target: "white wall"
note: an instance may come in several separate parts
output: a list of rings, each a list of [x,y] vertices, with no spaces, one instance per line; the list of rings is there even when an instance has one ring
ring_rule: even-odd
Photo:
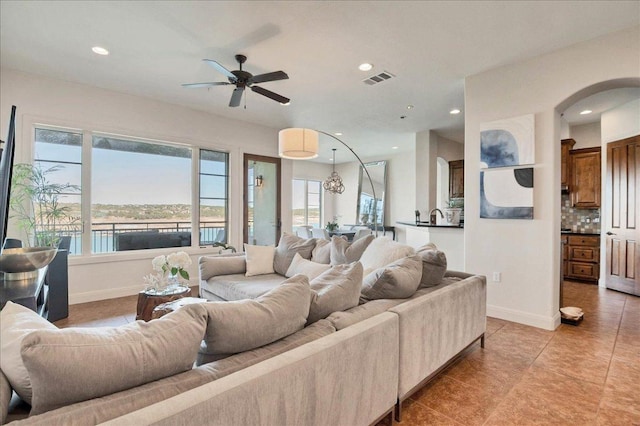
[[[469,77],[465,82],[465,269],[489,277],[488,292],[488,315],[553,330],[559,323],[560,213],[560,150],[561,120],[555,107],[572,95],[599,82],[615,79],[639,78],[640,27],[635,27],[515,64],[506,66]],[[479,218],[480,124],[485,122],[535,113],[534,220],[496,220]],[[502,283],[490,282],[493,271],[502,273]]]
[[[445,137],[438,136],[437,145],[437,157],[441,157],[447,161],[453,161],[460,160],[464,159],[464,144],[456,142],[452,140],[444,138]]]
[[[640,99],[638,99],[603,113],[601,116],[601,138],[603,145],[603,152],[607,152],[604,144],[614,141],[623,139],[640,134]]]
[[[597,122],[579,125],[574,125],[570,126],[570,138],[574,139],[576,142],[572,149],[580,149],[600,146],[601,142],[601,130],[600,121]]]
[[[36,123],[56,125],[197,145],[206,148],[226,150],[230,153],[230,223],[229,242],[236,247],[241,247],[242,235],[242,157],[245,152],[261,155],[277,157],[278,130],[262,126],[220,117],[188,108],[98,88],[2,69],[0,73],[0,132],[5,135],[11,104],[17,105],[16,162],[29,162],[32,157],[31,124]],[[160,253],[169,253],[172,249],[146,251],[142,253],[114,253],[70,260],[69,279],[70,302],[75,303],[133,294],[142,288],[142,276],[151,272],[150,259]],[[282,206],[291,206],[291,161],[282,161]],[[195,264],[189,269],[192,286],[197,283],[197,257],[212,250],[193,248],[188,250]],[[291,210],[282,208],[283,229],[291,229]],[[16,230],[10,230],[9,237]]]

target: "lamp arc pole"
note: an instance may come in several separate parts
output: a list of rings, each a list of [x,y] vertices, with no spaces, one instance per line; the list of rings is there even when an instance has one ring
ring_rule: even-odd
[[[372,179],[363,161],[353,149],[343,141],[338,138],[334,135],[321,130],[313,129],[320,134],[326,135],[342,144],[345,147],[354,155],[360,164],[366,174],[369,181],[371,185],[373,198],[374,201],[373,206],[373,213],[374,231],[376,238],[378,235],[377,212],[377,199],[374,184]],[[358,198],[357,203],[361,202]],[[356,222],[358,219],[356,216]]]

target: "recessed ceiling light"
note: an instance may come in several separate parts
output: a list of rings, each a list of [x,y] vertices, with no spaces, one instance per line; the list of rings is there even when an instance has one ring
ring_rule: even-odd
[[[589,109],[585,110],[584,110],[580,112],[580,115],[584,115],[591,114],[592,112],[592,110],[587,110]]]
[[[407,109],[409,109],[409,110],[414,108],[414,106],[412,105],[407,105]]]
[[[290,104],[290,102],[286,102],[288,103],[279,103],[284,106],[289,106]]]
[[[358,66],[359,70],[364,71],[370,71],[373,67],[373,65],[369,63],[363,63]]]
[[[104,56],[109,55],[109,51],[106,49],[102,47],[98,46],[94,46],[93,48],[92,46],[92,51],[97,54],[102,55]]]
[[[394,149],[394,150],[399,148],[397,147],[399,146],[393,146],[392,149]]]
[[[460,113],[461,111],[461,110],[456,108],[451,110],[450,109],[450,114],[455,115]]]
[[[337,136],[341,136],[344,134],[341,132],[335,132],[334,135]]]

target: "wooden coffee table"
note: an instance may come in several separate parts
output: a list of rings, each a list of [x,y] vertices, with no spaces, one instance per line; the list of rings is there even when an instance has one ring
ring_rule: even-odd
[[[152,318],[152,314],[155,307],[161,304],[182,298],[191,296],[191,289],[186,286],[178,286],[174,288],[161,291],[157,291],[153,289],[141,291],[138,295],[136,320],[150,321]]]

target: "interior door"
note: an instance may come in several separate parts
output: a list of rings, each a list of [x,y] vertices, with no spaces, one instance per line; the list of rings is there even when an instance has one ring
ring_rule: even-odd
[[[277,158],[245,154],[244,161],[244,242],[253,245],[277,245],[279,240],[281,227],[280,203],[281,159]]]
[[[640,208],[640,198],[638,194],[640,187],[640,135],[607,144],[607,171],[606,210],[606,272],[605,281],[606,287],[631,294],[640,295],[640,252],[639,248],[640,238],[638,224],[638,212]]]

